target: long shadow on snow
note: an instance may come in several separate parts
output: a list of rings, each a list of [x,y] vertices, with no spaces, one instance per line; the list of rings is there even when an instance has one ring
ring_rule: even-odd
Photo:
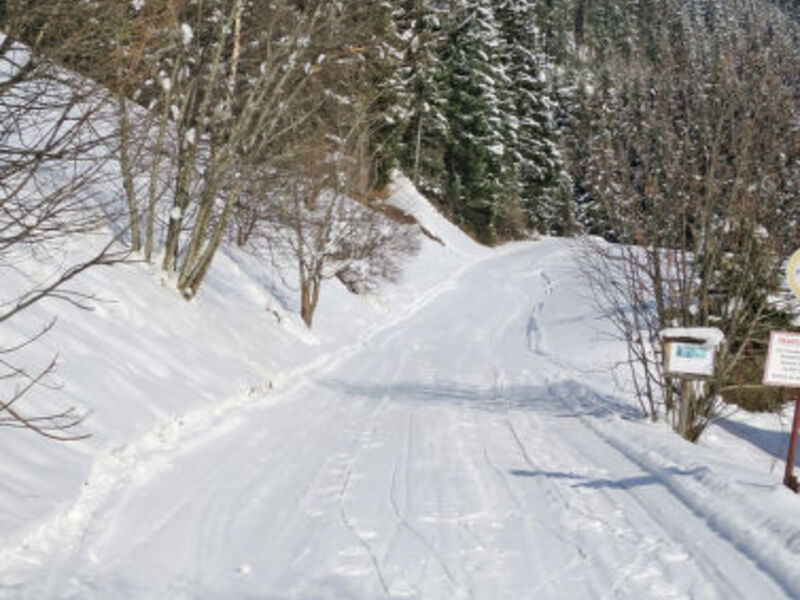
[[[755,426],[726,419],[720,419],[714,423],[723,429],[780,460],[786,460],[789,438],[788,432],[763,429]],[[795,464],[800,464],[800,456],[798,456]]]
[[[571,487],[580,488],[629,490],[633,488],[651,485],[663,485],[663,478],[656,475],[646,475],[624,478],[619,480],[605,479],[597,479],[591,480],[583,476],[573,473],[549,471],[539,471],[519,469],[510,470],[510,474],[516,477],[574,480],[580,483],[574,483]],[[689,470],[670,467],[664,471],[675,475],[690,476],[700,474],[706,469],[699,467]]]
[[[574,380],[566,380],[559,383],[539,386],[529,385],[503,385],[486,388],[447,381],[438,381],[433,383],[411,382],[401,382],[385,383],[368,381],[318,380],[319,385],[350,396],[364,397],[401,403],[438,403],[457,404],[465,407],[494,412],[502,412],[510,410],[525,410],[556,413],[559,417],[572,418],[583,416],[604,417],[615,414],[625,419],[636,420],[643,418],[641,411],[613,396],[604,395]]]
[[[494,412],[517,411],[522,410],[548,412],[559,418],[602,418],[615,414],[629,420],[640,420],[644,417],[640,411],[616,398],[601,394],[591,388],[573,380],[566,380],[553,385],[535,386],[527,385],[484,388],[451,382],[422,383],[408,382],[383,383],[360,381],[325,380],[318,383],[339,393],[393,402],[433,404],[440,403],[454,404],[473,409]],[[591,479],[575,473],[524,469],[511,469],[508,474],[522,478],[541,478],[572,481],[573,488],[629,490],[638,487],[653,485],[663,485],[663,476],[647,474],[615,480],[611,479]],[[664,470],[675,475],[694,476],[704,468],[688,470],[672,467]]]

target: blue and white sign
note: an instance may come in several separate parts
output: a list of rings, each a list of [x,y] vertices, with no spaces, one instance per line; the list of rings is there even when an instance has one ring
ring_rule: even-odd
[[[660,335],[663,345],[665,374],[669,376],[690,379],[694,378],[698,379],[711,378],[715,375],[717,350],[724,340],[724,336],[720,330],[715,328],[673,328],[661,331]]]
[[[700,343],[690,342],[668,341],[665,346],[666,360],[665,366],[667,375],[695,377],[714,377],[716,349],[711,346],[707,346]]]

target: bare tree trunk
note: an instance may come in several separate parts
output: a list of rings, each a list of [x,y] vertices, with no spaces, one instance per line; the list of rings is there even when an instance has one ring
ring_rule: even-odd
[[[170,80],[170,85],[165,94],[164,105],[161,110],[159,126],[150,168],[150,176],[148,188],[148,196],[144,253],[146,262],[151,263],[155,244],[155,221],[158,196],[159,170],[164,151],[169,120],[169,111],[172,104],[172,90],[177,82],[179,61],[176,61]]]
[[[413,174],[413,180],[415,187],[418,187],[420,182],[420,166],[421,146],[421,142],[423,127],[422,113],[420,111],[417,127],[415,145]]]
[[[128,208],[132,252],[138,252],[141,248],[141,243],[139,218],[133,171],[130,153],[130,116],[128,112],[127,103],[124,94],[119,94],[118,99],[120,126],[120,166],[126,200]]]
[[[221,216],[212,233],[211,238],[202,253],[198,253],[193,262],[191,270],[180,278],[178,287],[184,297],[189,298],[194,296],[202,283],[209,270],[215,255],[220,246],[228,227],[233,210],[240,192],[236,189],[229,195]]]
[[[316,272],[301,278],[301,317],[308,328],[312,327],[314,313],[319,302],[321,282],[320,274]],[[318,271],[315,267],[313,271]]]
[[[238,198],[239,182],[234,183],[235,190],[229,192],[222,214],[213,231],[208,231],[215,204],[228,170],[232,166],[234,151],[231,141],[224,140],[214,150],[206,169],[198,213],[193,228],[180,273],[178,288],[185,297],[193,297],[211,264],[213,256],[220,244],[229,221],[232,209]],[[216,124],[216,130],[235,130],[233,120],[234,104],[239,65],[243,8],[243,0],[236,0],[232,15],[233,31],[231,41],[232,45],[230,61],[227,76],[224,103],[222,108],[224,115],[222,122]],[[211,131],[212,135],[227,137],[229,132]],[[218,62],[212,72],[219,74],[222,66]],[[214,58],[219,61],[221,54]],[[203,249],[203,244],[208,241]]]
[[[186,288],[188,280],[198,261],[204,243],[209,235],[208,230],[221,182],[205,181],[198,209],[180,270],[179,282],[178,287],[182,291]],[[214,159],[207,169],[212,177],[219,178],[219,174],[215,172],[217,168]]]
[[[173,208],[170,214],[165,244],[165,253],[163,263],[163,269],[170,273],[174,272],[177,264],[179,248],[179,239],[185,214],[190,202],[190,184],[194,167],[195,152],[178,150],[178,168],[173,203]],[[180,140],[179,146],[184,143]]]

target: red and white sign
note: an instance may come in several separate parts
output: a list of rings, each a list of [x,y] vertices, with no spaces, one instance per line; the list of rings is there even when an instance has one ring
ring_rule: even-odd
[[[763,381],[765,385],[788,387],[800,387],[800,333],[773,331],[770,336],[770,340]]]

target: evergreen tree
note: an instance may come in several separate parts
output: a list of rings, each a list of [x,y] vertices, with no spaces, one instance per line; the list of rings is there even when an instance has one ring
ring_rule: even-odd
[[[367,87],[363,96],[369,97],[368,150],[369,156],[364,158],[370,165],[369,188],[383,188],[389,181],[393,170],[398,164],[401,140],[407,126],[411,97],[406,88],[406,69],[403,63],[405,48],[408,44],[408,36],[403,8],[394,7],[391,2],[383,1],[375,3],[360,3],[355,11],[359,33],[360,47],[368,50],[368,72],[363,82]]]
[[[450,128],[446,113],[447,91],[447,79],[442,57],[446,41],[446,16],[449,12],[449,2],[426,0],[407,0],[403,7],[404,31],[408,32],[409,42],[406,47],[404,71],[406,88],[409,92],[408,121],[401,147],[401,164],[421,192],[431,198],[442,201],[444,197],[445,183],[444,155]]]
[[[455,25],[449,32],[445,58],[448,72],[449,90],[446,114],[450,129],[445,152],[446,190],[446,202],[453,215],[486,243],[495,240],[497,219],[506,207],[508,196],[505,179],[508,171],[506,140],[503,132],[507,117],[502,110],[504,95],[509,83],[502,64],[504,48],[498,26],[489,0],[464,0],[456,15]]]
[[[508,139],[515,177],[528,227],[544,232],[560,228],[554,204],[557,189],[562,183],[563,166],[557,143],[557,134],[553,113],[554,104],[551,99],[546,78],[545,64],[546,60],[540,49],[537,37],[535,3],[526,1],[498,0],[496,4],[496,14],[500,23],[506,47],[505,63],[510,85],[509,96],[514,118],[509,121],[513,125]]]
[[[574,23],[573,8],[574,0],[544,0],[535,3],[536,23],[536,29],[542,37],[542,44],[547,57],[558,64],[565,64],[574,48],[570,36],[572,23]]]

